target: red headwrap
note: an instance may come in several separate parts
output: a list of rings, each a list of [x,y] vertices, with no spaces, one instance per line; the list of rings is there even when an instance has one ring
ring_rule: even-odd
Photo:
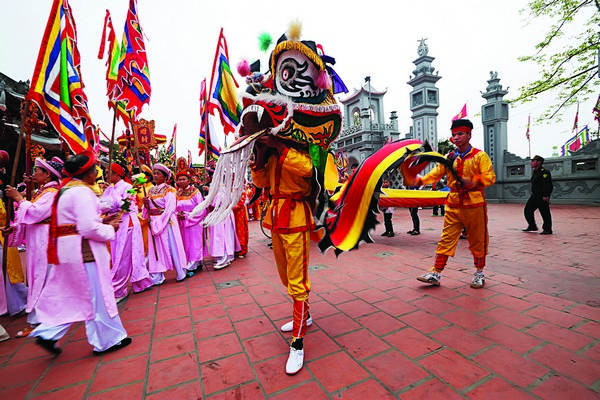
[[[181,171],[176,174],[176,178],[179,178],[180,176],[184,176],[191,180],[191,178],[187,171]]]
[[[111,167],[112,172],[116,174],[126,181],[126,182],[131,184],[131,183],[130,179],[126,176],[125,170],[118,164],[117,163],[113,163],[112,162]]]
[[[122,178],[126,177],[125,176],[125,172],[123,168],[118,164],[116,163],[112,163],[111,166],[111,170]]]
[[[472,129],[466,126],[457,126],[459,127],[452,128],[451,131],[452,133],[461,132],[471,133],[472,131]]]

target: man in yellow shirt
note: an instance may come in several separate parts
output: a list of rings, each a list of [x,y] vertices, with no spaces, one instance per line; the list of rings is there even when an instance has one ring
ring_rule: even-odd
[[[447,176],[450,193],[447,200],[442,236],[437,246],[434,267],[429,271],[416,279],[434,285],[440,285],[441,273],[446,265],[449,256],[453,258],[461,232],[465,227],[468,234],[469,248],[473,256],[476,271],[470,286],[474,288],[482,288],[485,283],[484,269],[488,250],[489,235],[487,227],[488,221],[484,189],[494,184],[496,178],[490,158],[484,151],[472,147],[470,143],[473,124],[467,119],[454,120],[451,127],[452,142],[457,148],[447,156],[455,161],[453,165],[459,179],[444,166],[440,164],[424,177],[417,177],[416,185],[432,184]]]
[[[308,199],[312,191],[313,164],[308,152],[300,148],[288,147],[281,141],[268,133],[256,141],[256,159],[250,164],[254,184],[260,188],[269,187],[272,200],[263,225],[272,231],[272,246],[280,279],[287,288],[293,300],[293,321],[282,326],[281,331],[292,331],[293,339],[286,368],[287,374],[295,374],[302,368],[304,355],[303,340],[307,326],[313,323],[309,313],[309,301],[310,283],[308,276],[310,233],[314,226],[311,209]]]

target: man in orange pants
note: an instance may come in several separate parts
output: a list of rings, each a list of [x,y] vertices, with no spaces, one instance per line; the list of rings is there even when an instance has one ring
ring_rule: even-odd
[[[264,221],[264,226],[271,230],[274,256],[281,281],[288,289],[288,294],[293,298],[293,321],[282,326],[281,331],[292,331],[293,340],[291,344],[289,357],[286,366],[286,374],[296,374],[303,366],[304,353],[303,340],[307,326],[312,323],[309,313],[309,301],[310,283],[308,275],[310,232],[314,227],[311,208],[307,200],[312,189],[313,164],[308,152],[285,146],[282,142],[271,135],[266,135],[257,140],[256,147],[258,149],[256,159],[251,165],[253,183],[258,187],[270,187],[270,193],[273,199]],[[263,146],[274,149],[270,154]]]
[[[469,248],[473,256],[476,271],[470,286],[474,288],[482,288],[485,283],[484,269],[488,250],[489,236],[487,226],[488,220],[484,189],[494,184],[496,178],[490,158],[485,152],[472,147],[470,143],[473,125],[469,120],[461,119],[453,121],[451,129],[452,143],[458,148],[447,156],[454,161],[454,167],[460,180],[448,171],[446,167],[440,164],[424,177],[417,177],[416,185],[432,184],[438,181],[447,174],[450,191],[447,202],[442,236],[437,246],[434,267],[429,271],[416,279],[434,285],[440,285],[441,273],[447,263],[448,257],[453,257],[461,233],[464,227],[468,233]]]

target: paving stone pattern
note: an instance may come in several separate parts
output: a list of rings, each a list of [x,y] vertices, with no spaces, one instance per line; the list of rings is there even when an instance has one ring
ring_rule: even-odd
[[[305,338],[305,367],[295,376],[284,375],[291,334],[279,332],[279,327],[291,318],[291,301],[279,280],[267,238],[262,235],[257,222],[250,222],[250,250],[247,257],[218,272],[207,266],[196,276],[178,284],[170,272],[164,285],[130,297],[119,305],[121,318],[134,343],[121,351],[97,357],[86,340],[84,324],[76,324],[60,343],[65,352],[55,358],[28,339],[13,339],[0,343],[0,399],[358,399],[600,399],[600,251],[600,207],[553,206],[554,236],[520,232],[525,226],[522,204],[493,204],[489,206],[490,251],[485,289],[476,290],[469,287],[473,269],[467,241],[460,239],[456,256],[451,258],[440,287],[425,286],[414,278],[430,268],[444,218],[430,216],[431,209],[421,210],[421,236],[405,235],[412,227],[408,210],[397,208],[394,216],[395,238],[381,237],[382,225],[372,234],[376,242],[336,257],[332,251],[321,255],[313,245],[309,271],[312,284],[311,311],[314,321]],[[0,321],[12,336],[26,325],[26,317],[0,317]]]

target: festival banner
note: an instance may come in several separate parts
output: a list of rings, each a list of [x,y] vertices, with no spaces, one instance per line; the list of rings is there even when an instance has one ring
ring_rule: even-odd
[[[121,52],[119,60],[117,83],[115,86],[114,100],[123,102],[127,114],[132,113],[135,120],[141,111],[143,106],[149,103],[151,94],[150,76],[142,29],[137,14],[137,0],[130,0],[121,46]]]
[[[121,54],[121,47],[116,39],[116,36],[109,10],[107,8],[106,12],[102,36],[98,55],[98,59],[103,59],[106,51],[107,58],[106,62],[107,69],[106,76],[108,104],[109,109],[114,109],[115,105],[117,108],[117,117],[121,119],[125,124],[129,124],[129,116],[127,112],[125,102],[121,101],[115,101],[115,88],[118,81],[119,61]]]
[[[167,152],[171,157],[171,159],[174,163],[176,159],[176,142],[177,128],[177,124],[175,124],[174,127],[172,136],[168,147],[167,148]]]
[[[452,121],[454,121],[459,119],[463,119],[467,117],[467,106],[465,102],[460,112],[452,118]]]
[[[237,89],[239,86],[235,80],[229,62],[228,50],[226,40],[223,34],[223,28],[221,28],[218,43],[214,60],[208,99],[208,112],[214,116],[217,111],[223,126],[225,135],[234,132],[236,127],[240,123],[241,109],[241,105],[238,100]]]
[[[201,84],[200,97],[200,107],[201,123],[198,147],[199,145],[199,156],[206,150],[207,135],[209,140],[209,144],[208,148],[209,152],[206,158],[210,158],[219,159],[221,147],[219,141],[219,136],[224,136],[218,134],[209,120],[209,115],[207,109],[206,79],[204,79]]]
[[[80,69],[80,56],[77,46],[76,28],[71,9],[67,0],[54,0],[41,45],[27,98],[35,102],[47,117],[60,136],[74,153],[79,153],[90,147],[89,140],[95,140],[94,129],[89,112]]]
[[[579,150],[590,142],[590,138],[588,126],[586,125],[574,136],[565,142],[561,148],[561,156],[566,156]]]

